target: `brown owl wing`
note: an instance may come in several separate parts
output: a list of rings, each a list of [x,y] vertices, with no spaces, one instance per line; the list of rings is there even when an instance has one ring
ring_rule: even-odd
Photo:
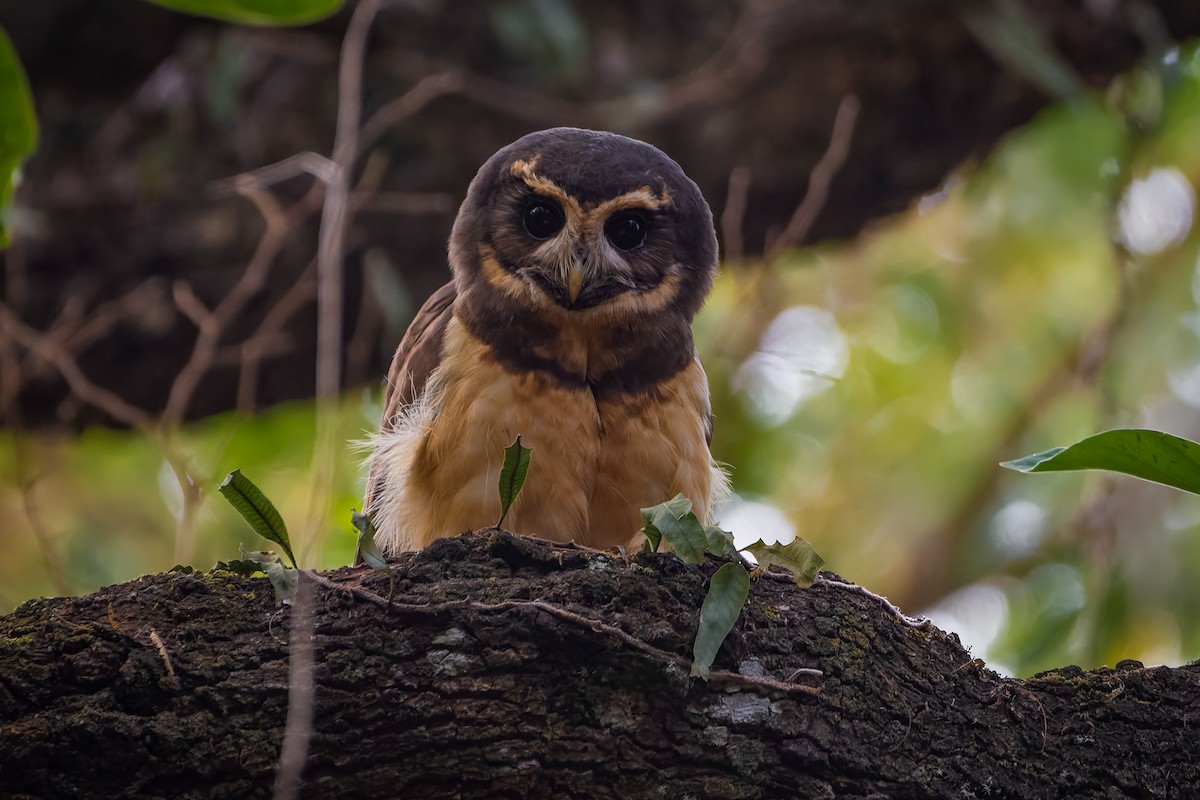
[[[454,284],[450,281],[427,299],[410,324],[396,351],[388,373],[381,430],[391,430],[400,414],[420,396],[430,375],[440,362],[442,341],[456,295]]]
[[[429,297],[415,316],[396,350],[387,377],[381,431],[392,430],[403,412],[421,396],[430,375],[440,362],[442,341],[456,295],[454,283],[446,284]],[[372,511],[378,489],[378,477],[373,463],[368,480],[364,509],[368,513]]]

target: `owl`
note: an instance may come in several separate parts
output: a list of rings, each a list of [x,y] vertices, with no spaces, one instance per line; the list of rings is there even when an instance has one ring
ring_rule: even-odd
[[[726,478],[710,457],[711,413],[707,380],[693,344],[691,323],[711,287],[717,264],[717,246],[711,212],[698,188],[672,159],[650,144],[607,132],[557,127],[527,135],[495,153],[474,176],[453,226],[448,249],[452,280],[427,299],[399,345],[390,368],[381,430],[374,438],[366,505],[385,553],[421,549],[435,539],[496,524],[500,514],[498,480],[504,450],[518,435],[533,451],[527,482],[504,522],[512,531],[599,548],[630,545],[642,527],[639,509],[685,493],[702,521],[726,488]]]

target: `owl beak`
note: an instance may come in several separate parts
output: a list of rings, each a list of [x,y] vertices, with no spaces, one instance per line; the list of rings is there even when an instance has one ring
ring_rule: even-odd
[[[568,270],[567,277],[567,291],[569,302],[573,305],[579,297],[584,281],[584,267],[582,262],[578,260],[573,260]]]

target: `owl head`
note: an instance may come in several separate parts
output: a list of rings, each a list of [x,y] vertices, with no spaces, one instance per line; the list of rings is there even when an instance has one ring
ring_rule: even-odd
[[[672,159],[651,145],[616,134],[572,128],[556,128],[527,135],[492,155],[473,179],[454,226],[450,242],[450,261],[458,294],[487,293],[560,324],[622,323],[638,316],[668,311],[690,321],[710,288],[717,266],[717,246],[711,212],[698,188]]]

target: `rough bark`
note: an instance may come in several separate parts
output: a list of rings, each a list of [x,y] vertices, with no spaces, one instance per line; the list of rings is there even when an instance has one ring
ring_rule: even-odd
[[[1022,681],[999,678],[938,629],[910,627],[880,603],[825,574],[811,589],[799,590],[783,575],[761,575],[708,683],[688,676],[687,663],[701,599],[715,562],[693,569],[667,554],[619,558],[492,532],[444,540],[399,560],[392,607],[380,603],[389,581],[370,570],[343,569],[320,575],[315,616],[315,725],[301,797],[654,797],[677,798],[867,797],[1146,798],[1194,797],[1200,790],[1200,753],[1194,731],[1200,715],[1200,665],[1149,669],[1132,662],[1094,671],[1067,668]],[[155,574],[84,597],[30,601],[0,621],[0,797],[261,797],[269,795],[287,717],[289,607],[278,608],[267,580],[218,575]]]
[[[724,208],[731,170],[744,166],[751,178],[739,237],[751,255],[785,225],[827,143],[835,110],[843,95],[856,94],[862,109],[851,149],[807,240],[851,236],[872,220],[901,209],[1057,98],[1019,73],[1036,71],[1028,54],[1005,62],[986,51],[964,18],[988,29],[1003,8],[1020,6],[1030,25],[1020,38],[1037,39],[1085,85],[1096,89],[1166,42],[1200,34],[1200,5],[1193,0],[994,3],[982,0],[822,0],[802,2],[679,0],[571,5],[587,35],[579,62],[566,64],[504,42],[492,20],[521,3],[495,3],[485,14],[472,1],[395,5],[378,21],[368,64],[364,112],[369,115],[428,75],[454,70],[464,83],[399,125],[376,148],[389,158],[384,191],[437,193],[420,213],[381,209],[360,213],[348,237],[348,316],[359,319],[346,365],[346,385],[375,381],[382,375],[406,313],[384,325],[376,291],[364,291],[362,258],[373,247],[387,253],[417,302],[445,281],[444,247],[456,206],[476,168],[497,148],[529,130],[561,124],[609,128],[658,143],[692,174],[718,213]],[[337,50],[347,15],[303,31],[238,31],[134,1],[104,4],[48,0],[0,7],[0,24],[11,33],[31,76],[44,132],[39,152],[28,166],[22,200],[37,221],[5,264],[3,300],[37,331],[95,316],[107,318],[111,332],[74,346],[85,374],[153,415],[193,346],[196,325],[172,302],[172,281],[185,280],[205,304],[214,305],[243,272],[263,228],[246,200],[213,196],[213,182],[305,151],[330,152],[335,111]],[[186,412],[193,417],[225,410],[240,402],[236,349],[301,279],[314,250],[316,220],[310,216],[289,235],[267,285],[222,336],[223,359],[206,375]],[[295,309],[270,339],[249,405],[312,395],[313,319],[311,297]],[[57,372],[33,357],[21,376],[13,409],[0,408],[4,421],[30,424],[112,422],[110,413],[75,398]],[[145,292],[126,314],[110,302],[140,285]],[[290,200],[302,191],[302,178],[280,188]],[[522,24],[537,36],[534,4]]]

